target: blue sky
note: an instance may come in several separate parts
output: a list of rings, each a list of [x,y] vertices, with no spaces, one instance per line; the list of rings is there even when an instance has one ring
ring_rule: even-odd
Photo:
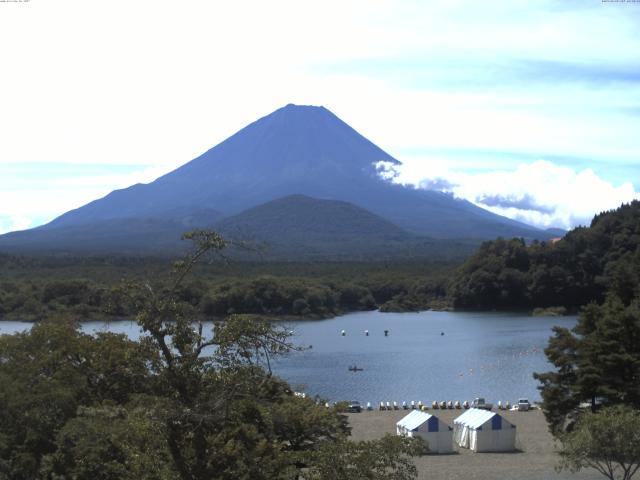
[[[0,3],[0,60],[4,70],[0,80],[0,232],[37,226],[118,188],[152,180],[199,155],[254,120],[288,103],[324,105],[404,164],[394,173],[396,181],[426,188],[443,189],[493,211],[538,225],[568,227],[588,222],[593,214],[640,196],[640,3],[583,0],[533,1],[333,1],[211,2],[203,0],[175,1],[100,2],[32,0],[26,3]]]

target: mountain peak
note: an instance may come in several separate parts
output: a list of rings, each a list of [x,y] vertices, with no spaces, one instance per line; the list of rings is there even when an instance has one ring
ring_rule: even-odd
[[[301,206],[313,203],[315,207],[330,210],[329,206],[343,213],[349,211],[343,204],[325,202],[344,201],[368,211],[406,231],[442,238],[489,238],[514,236],[548,238],[550,234],[491,213],[465,201],[453,199],[439,193],[406,188],[381,178],[375,165],[382,161],[400,165],[398,161],[366,138],[323,106],[288,104],[250,124],[197,158],[151,183],[114,191],[105,197],[62,215],[40,230],[50,230],[71,227],[86,228],[88,232],[96,229],[95,225],[141,225],[150,220],[155,222],[170,221],[182,226],[193,221],[208,223],[214,218],[223,218],[291,194],[303,194],[307,197],[290,197],[289,212],[304,212],[296,218],[309,217]],[[77,241],[69,234],[69,244]]]
[[[348,125],[341,120],[329,110],[323,106],[307,105],[301,105],[290,103],[261,118],[261,119],[254,123],[274,121],[278,119],[282,119],[289,120],[296,123],[300,128],[309,127],[320,121],[324,122],[328,125],[334,124],[336,125],[340,124],[351,129]]]
[[[296,109],[313,110],[321,110],[328,111],[324,106],[306,105],[301,105],[290,103],[279,109],[277,110],[285,110],[283,109],[292,110]]]

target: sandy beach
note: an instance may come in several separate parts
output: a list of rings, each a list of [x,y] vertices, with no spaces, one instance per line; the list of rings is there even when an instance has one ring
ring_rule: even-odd
[[[594,480],[603,478],[596,470],[585,471],[575,474],[567,472],[557,473],[554,469],[558,462],[558,458],[555,452],[553,439],[548,431],[544,417],[540,409],[526,412],[508,411],[499,411],[506,419],[517,427],[516,447],[518,451],[511,453],[475,453],[463,448],[456,448],[456,453],[447,455],[426,455],[415,460],[419,473],[419,479],[442,480],[457,479],[480,480],[508,479],[527,480]],[[369,440],[381,437],[387,433],[395,433],[395,423],[409,412],[400,410],[396,411],[379,411],[375,410],[349,414],[349,421],[352,428],[352,439],[357,440]],[[458,410],[428,410],[453,427],[453,419],[464,411]]]

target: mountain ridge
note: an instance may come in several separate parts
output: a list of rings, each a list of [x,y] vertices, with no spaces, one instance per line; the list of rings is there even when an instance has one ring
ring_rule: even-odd
[[[107,222],[132,226],[137,218],[141,221],[152,219],[181,225],[188,218],[195,218],[194,227],[212,225],[190,212],[199,211],[216,212],[216,221],[288,195],[300,194],[317,199],[344,201],[368,211],[412,234],[437,238],[493,239],[499,236],[542,240],[552,237],[550,233],[492,213],[471,203],[440,192],[420,190],[396,184],[382,178],[375,165],[381,161],[402,165],[399,161],[374,144],[324,107],[300,106],[290,104],[255,121],[193,160],[148,184],[139,184],[111,192],[107,196],[65,213],[46,225],[22,233],[25,238],[39,232],[74,227],[74,234],[67,238],[70,250],[83,240],[78,237],[82,228]],[[6,235],[0,237],[0,249],[12,242]],[[150,248],[154,247],[155,235],[151,231],[148,239]],[[126,243],[126,228],[119,243]],[[38,240],[34,237],[30,239],[35,248]]]

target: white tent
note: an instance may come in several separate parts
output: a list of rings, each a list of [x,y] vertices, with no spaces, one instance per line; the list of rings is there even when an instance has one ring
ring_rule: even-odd
[[[476,452],[498,452],[511,451],[515,450],[516,427],[509,422],[496,412],[473,408],[468,410],[454,420],[454,438],[457,444],[464,448],[468,448]]]
[[[397,423],[397,434],[411,437],[418,436],[424,439],[427,443],[430,452],[437,453],[449,453],[453,452],[452,428],[434,416],[422,411],[414,410],[399,421]]]

